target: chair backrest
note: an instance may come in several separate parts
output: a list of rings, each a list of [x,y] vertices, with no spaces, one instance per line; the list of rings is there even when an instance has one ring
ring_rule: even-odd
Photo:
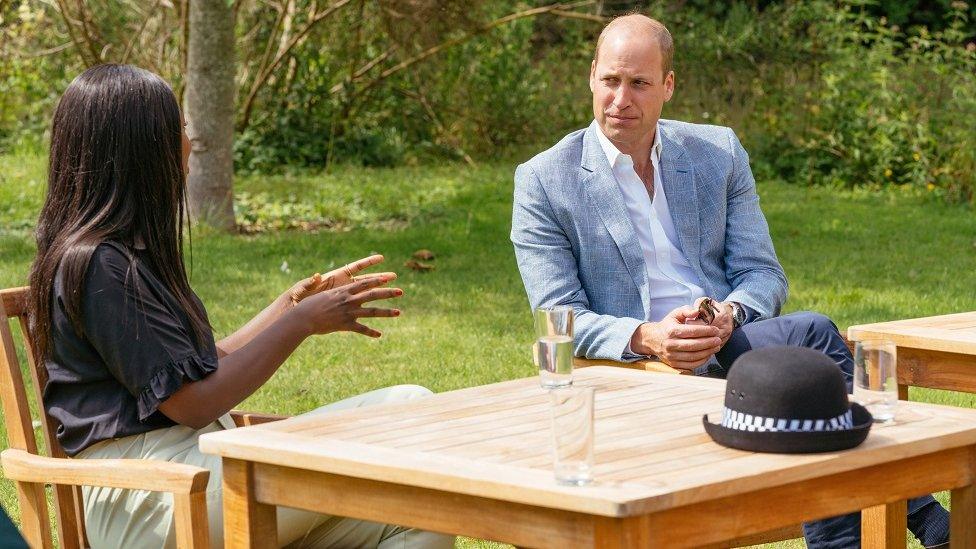
[[[18,321],[33,389],[33,396],[43,432],[48,456],[58,458],[67,458],[55,435],[58,423],[46,413],[42,400],[42,391],[48,380],[47,370],[42,362],[35,359],[27,314],[27,287],[0,289],[0,391],[9,447],[24,450],[30,453],[39,454],[27,389],[14,341],[11,324],[14,319]],[[53,489],[60,548],[77,549],[86,546],[81,493],[77,487],[56,485]],[[25,538],[46,548],[53,546],[44,486],[18,484],[17,489]]]

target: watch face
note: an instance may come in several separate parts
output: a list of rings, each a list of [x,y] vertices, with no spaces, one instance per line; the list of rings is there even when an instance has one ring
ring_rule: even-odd
[[[733,303],[732,307],[733,317],[736,324],[740,325],[744,322],[745,318],[745,313],[741,306]]]

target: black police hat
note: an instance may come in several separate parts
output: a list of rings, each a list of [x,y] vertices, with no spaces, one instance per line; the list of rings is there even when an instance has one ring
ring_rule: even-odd
[[[713,423],[703,416],[704,429],[712,439],[724,446],[750,451],[780,453],[812,453],[836,451],[855,447],[866,439],[873,420],[871,414],[861,405],[849,402],[843,375],[835,362],[821,352],[802,347],[774,346],[749,351],[740,356],[733,364],[728,375],[723,416],[720,423]]]

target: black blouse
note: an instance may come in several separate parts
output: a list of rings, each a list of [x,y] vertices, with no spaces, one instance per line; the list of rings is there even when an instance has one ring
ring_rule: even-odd
[[[130,263],[121,244],[109,242],[98,246],[89,263],[82,290],[82,313],[83,337],[76,333],[66,314],[60,271],[55,279],[51,318],[52,345],[46,364],[49,376],[43,398],[47,412],[61,424],[57,432],[58,439],[67,454],[72,456],[96,442],[143,433],[176,424],[158,410],[159,405],[180,388],[187,380],[196,381],[215,371],[218,364],[216,347],[210,331],[201,345],[197,343],[190,319],[173,295],[142,260]],[[143,252],[132,250],[138,260]]]

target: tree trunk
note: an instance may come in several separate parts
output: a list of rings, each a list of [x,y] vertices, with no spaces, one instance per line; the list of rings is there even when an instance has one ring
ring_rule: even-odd
[[[192,149],[189,162],[190,172],[188,180],[190,209],[193,219],[226,230],[233,230],[235,226],[233,207],[233,139],[235,94],[234,17],[230,4],[225,0],[189,0],[189,32],[185,100],[185,109]]]

